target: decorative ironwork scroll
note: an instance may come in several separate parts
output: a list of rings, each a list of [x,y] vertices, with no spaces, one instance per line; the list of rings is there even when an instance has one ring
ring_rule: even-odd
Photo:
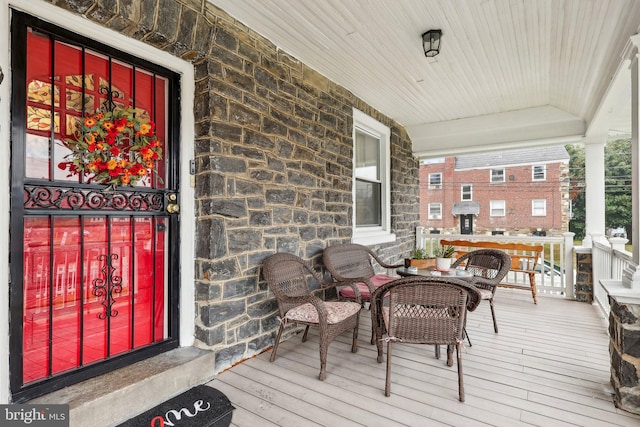
[[[114,274],[116,269],[113,266],[113,262],[118,259],[118,254],[105,255],[103,254],[98,256],[98,260],[104,261],[105,265],[101,270],[103,274],[104,278],[98,278],[93,281],[94,290],[93,291],[94,296],[102,299],[102,304],[104,308],[104,312],[99,314],[98,318],[102,320],[106,319],[108,317],[115,317],[118,315],[118,311],[112,308],[116,302],[114,295],[122,292],[122,276],[118,276]]]
[[[24,208],[33,209],[37,208],[44,209],[77,210],[103,210],[126,211],[164,212],[164,196],[160,193],[130,192],[108,192],[74,188],[33,186],[25,185],[25,197]]]
[[[102,103],[102,107],[107,111],[113,112],[117,105],[113,100],[113,98],[121,98],[122,94],[116,90],[112,90],[107,86],[100,86],[100,94],[106,95],[106,100]]]

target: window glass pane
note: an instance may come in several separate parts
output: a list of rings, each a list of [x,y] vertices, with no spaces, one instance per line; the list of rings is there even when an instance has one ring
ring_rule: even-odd
[[[491,216],[505,216],[505,201],[491,201],[490,204]]]
[[[49,337],[50,318],[52,317],[51,290],[52,283],[50,270],[52,261],[51,226],[50,219],[45,217],[24,218],[24,274],[23,281],[24,285],[23,314],[23,345],[22,349],[24,362],[23,381],[27,383],[46,377],[48,373],[49,351],[50,342]]]
[[[442,174],[440,173],[431,173],[433,174],[429,174],[429,188],[432,189],[438,189],[442,188]]]
[[[52,68],[51,43],[48,36],[29,30],[27,41],[27,49],[30,53],[27,57],[27,108],[26,112],[27,118],[26,128],[27,135],[25,148],[26,152],[25,177],[49,179],[51,166],[50,160],[52,127],[55,132],[59,132],[60,121],[58,113],[52,113],[52,107],[59,106],[59,87],[52,84]]]
[[[57,374],[74,368],[80,365],[80,341],[78,332],[81,326],[82,309],[81,266],[81,237],[82,233],[80,217],[58,217],[53,219],[53,243],[52,250],[53,262],[52,269],[53,281],[51,291],[53,295],[52,342],[52,373]]]
[[[107,358],[108,354],[107,340],[108,332],[106,322],[98,317],[96,313],[102,313],[105,308],[102,303],[103,299],[93,292],[95,279],[102,277],[102,270],[105,265],[105,260],[100,257],[109,253],[107,217],[86,217],[83,221],[83,245],[84,273],[83,282],[84,304],[82,337],[83,347],[83,363],[87,364]]]
[[[463,185],[461,188],[461,200],[472,200],[472,186],[470,185]]]
[[[122,354],[132,347],[131,339],[132,329],[132,323],[131,319],[133,309],[131,295],[133,291],[139,293],[139,284],[133,279],[132,266],[141,267],[132,260],[134,255],[132,240],[133,222],[131,218],[110,217],[109,238],[110,247],[109,249],[110,255],[114,257],[112,261],[114,269],[111,279],[119,278],[122,287],[118,295],[114,295],[115,300],[114,307],[118,311],[118,315],[110,318],[110,327],[116,329],[119,333],[111,333],[109,341],[109,355]],[[147,325],[136,324],[135,331],[137,336]],[[143,310],[144,306],[140,304],[134,309]],[[148,269],[145,276],[149,276]]]
[[[545,216],[546,214],[546,200],[542,199],[540,200],[532,200],[532,215],[535,216]]]
[[[442,204],[438,203],[430,203],[429,206],[429,218],[432,219],[441,219],[442,217]]]
[[[491,182],[504,182],[504,169],[492,169],[491,172]]]
[[[157,170],[157,175],[154,183],[156,188],[164,188],[167,184],[167,173],[169,153],[168,148],[169,141],[168,136],[169,135],[168,128],[167,113],[169,110],[169,99],[167,95],[169,92],[168,79],[159,76],[155,76],[156,103],[154,109],[155,113],[153,119],[156,125],[156,134],[159,140],[162,144],[163,159],[156,162]]]
[[[372,136],[360,132],[356,132],[356,176],[359,178],[378,181],[380,180],[380,140]]]
[[[533,166],[533,180],[545,180],[546,176],[546,169],[545,165],[536,165],[538,166]]]
[[[82,51],[77,47],[56,40],[55,44],[54,65],[56,86],[58,87],[57,91],[63,96],[60,102],[55,107],[55,120],[61,122],[56,124],[56,140],[52,147],[53,162],[56,167],[52,168],[54,173],[53,180],[66,180],[78,183],[80,177],[76,174],[72,174],[67,170],[60,169],[58,165],[66,160],[65,156],[70,152],[61,142],[68,137],[74,139],[79,129],[78,125],[84,112],[83,107],[83,101],[88,102],[89,98],[83,98],[83,94],[77,85],[82,83]],[[71,87],[66,86],[71,82]]]
[[[356,180],[356,224],[358,227],[365,226],[381,226],[381,183],[373,183],[360,180]]]

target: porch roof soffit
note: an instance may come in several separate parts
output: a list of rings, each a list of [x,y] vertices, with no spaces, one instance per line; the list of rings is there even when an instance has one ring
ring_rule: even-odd
[[[412,141],[414,156],[426,158],[537,146],[558,145],[581,142],[589,130],[604,126],[594,121],[599,111],[609,111],[602,104],[612,79],[621,62],[624,45],[640,28],[640,1],[600,0],[594,3],[581,0],[509,2],[490,0],[479,2],[451,2],[428,0],[327,0],[319,2],[301,2],[297,0],[271,0],[267,2],[251,2],[232,0],[207,0],[235,20],[268,40],[279,50],[349,91],[356,97],[404,127]],[[425,58],[419,37],[429,27],[443,30],[443,49],[437,57]]]
[[[585,135],[585,143],[596,143],[603,142],[609,134],[617,135],[622,134],[630,135],[631,131],[631,104],[632,100],[631,93],[631,62],[637,58],[640,41],[640,34],[635,34],[629,38],[620,56],[621,59],[595,111],[592,119],[589,123]]]

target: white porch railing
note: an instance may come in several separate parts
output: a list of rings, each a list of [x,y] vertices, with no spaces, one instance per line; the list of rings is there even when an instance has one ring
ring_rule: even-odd
[[[434,234],[426,233],[424,227],[417,227],[416,234],[416,248],[423,248],[432,254],[441,239],[457,239],[475,241],[490,241],[502,243],[519,243],[543,245],[544,249],[542,256],[538,263],[538,272],[536,279],[538,294],[558,295],[574,300],[574,279],[575,263],[573,251],[573,239],[574,233],[565,233],[560,237],[514,236],[496,235],[492,236],[488,235]],[[522,273],[510,272],[507,281],[528,287],[528,278]]]
[[[594,240],[591,251],[592,255],[592,274],[594,293],[594,301],[598,303],[608,318],[609,311],[609,304],[607,292],[601,285],[601,281],[606,280],[621,280],[624,270],[632,261],[632,253],[624,250],[626,239],[620,238],[612,238],[610,244]]]

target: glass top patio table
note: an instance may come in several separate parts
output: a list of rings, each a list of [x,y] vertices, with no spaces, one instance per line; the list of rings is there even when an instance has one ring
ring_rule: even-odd
[[[448,271],[441,271],[431,268],[411,270],[405,267],[401,267],[396,269],[396,273],[400,276],[404,277],[411,276],[445,277],[452,278],[456,278],[466,280],[471,280],[475,277],[472,272],[466,270],[456,269],[451,269]]]

